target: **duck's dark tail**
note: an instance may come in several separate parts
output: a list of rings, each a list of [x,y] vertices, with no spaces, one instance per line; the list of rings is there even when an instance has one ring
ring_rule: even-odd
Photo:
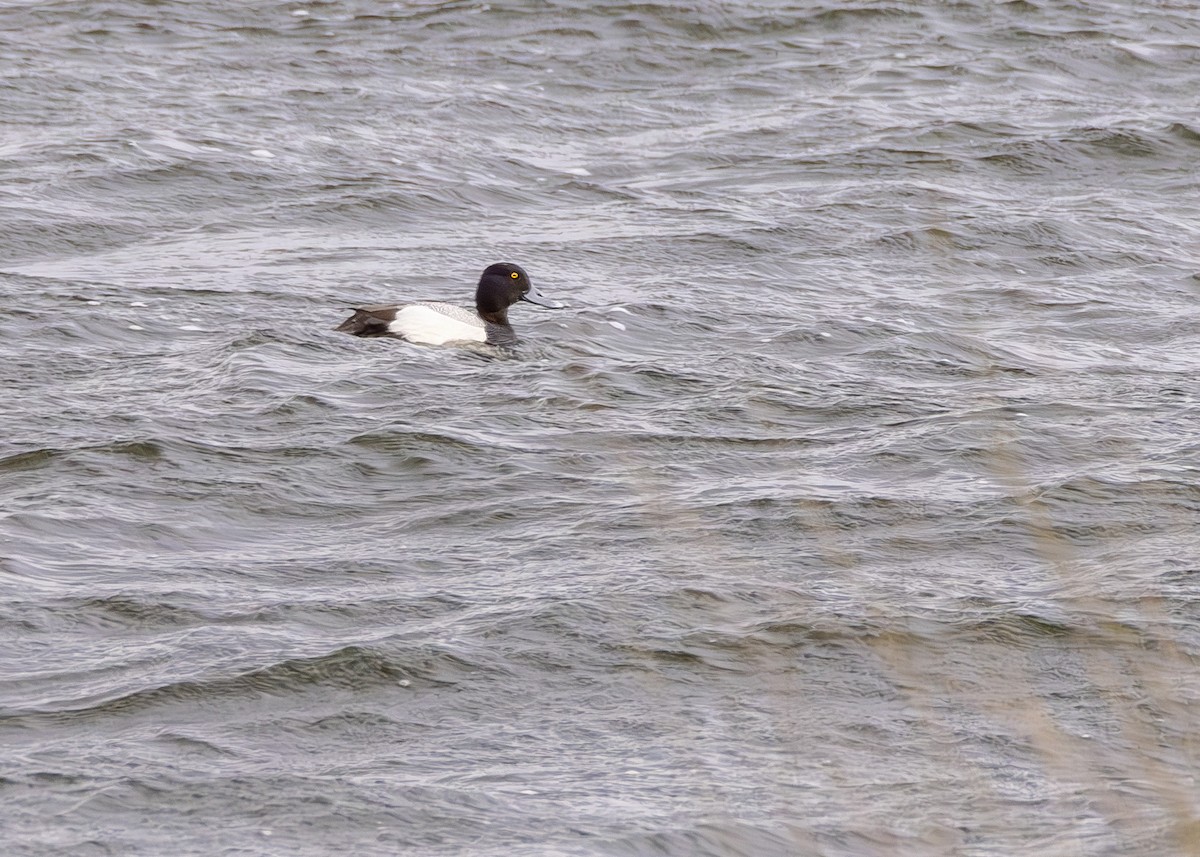
[[[336,331],[362,337],[381,336],[389,335],[389,325],[395,318],[399,306],[373,306],[356,308],[353,315],[335,328]]]

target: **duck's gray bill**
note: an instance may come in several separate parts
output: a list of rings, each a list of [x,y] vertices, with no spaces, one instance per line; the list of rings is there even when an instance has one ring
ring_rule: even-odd
[[[548,299],[543,296],[531,285],[529,291],[523,294],[520,299],[534,304],[549,308],[564,308],[563,304]]]

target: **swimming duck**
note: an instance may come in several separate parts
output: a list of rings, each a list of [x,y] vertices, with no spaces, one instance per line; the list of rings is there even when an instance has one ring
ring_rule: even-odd
[[[489,265],[484,271],[477,286],[474,311],[450,303],[422,301],[404,305],[367,306],[354,309],[354,314],[334,330],[362,337],[383,336],[398,337],[414,343],[437,345],[453,342],[477,342],[503,346],[516,345],[517,338],[507,318],[508,307],[520,300],[551,308],[561,308],[561,304],[546,299],[534,288],[527,274],[520,266],[508,262]]]

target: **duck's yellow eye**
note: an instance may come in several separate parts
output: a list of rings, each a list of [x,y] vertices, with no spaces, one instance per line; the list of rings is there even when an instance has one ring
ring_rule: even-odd
[[[512,272],[509,276],[513,279],[517,279],[520,277],[519,276],[518,272]]]

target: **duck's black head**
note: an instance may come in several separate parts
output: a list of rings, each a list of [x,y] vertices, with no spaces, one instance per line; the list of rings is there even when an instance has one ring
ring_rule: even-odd
[[[527,274],[520,266],[510,263],[496,263],[486,268],[481,277],[476,291],[476,306],[481,317],[488,321],[496,324],[507,325],[507,307],[521,300],[552,308],[559,308],[560,305],[541,296],[533,286]]]

